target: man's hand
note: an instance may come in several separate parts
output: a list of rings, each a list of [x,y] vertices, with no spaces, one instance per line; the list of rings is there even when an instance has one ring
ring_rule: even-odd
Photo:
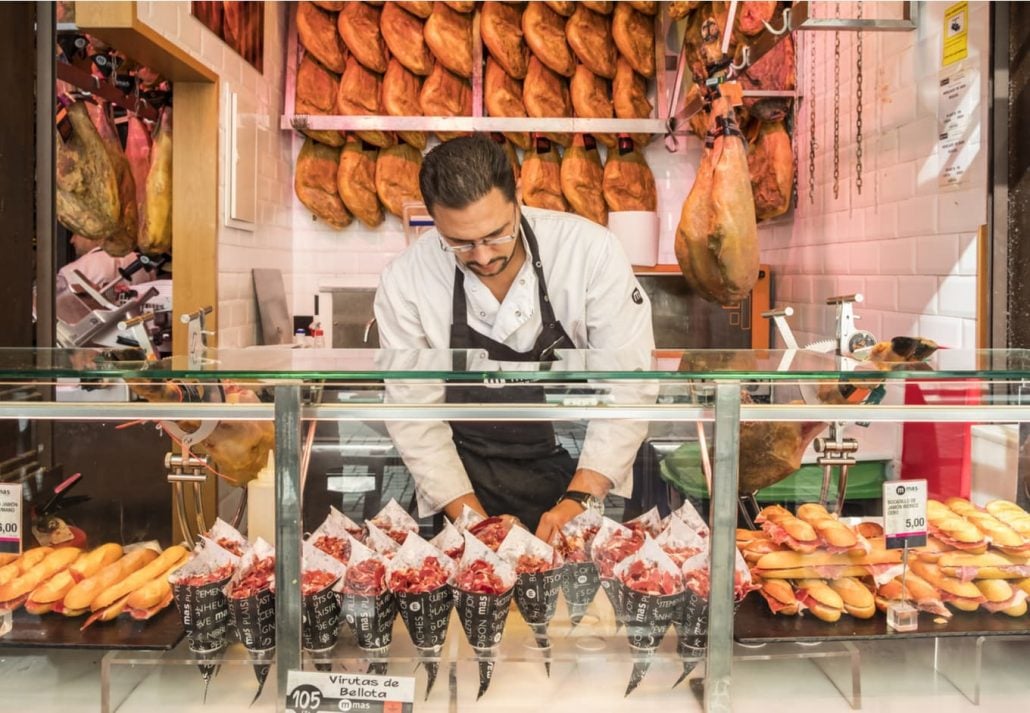
[[[550,543],[550,538],[569,521],[584,511],[583,506],[572,500],[563,500],[541,516],[536,533],[537,537],[546,542]]]
[[[475,494],[470,492],[451,501],[444,506],[444,513],[452,522],[457,520],[462,511],[464,506],[467,505],[473,510],[486,517],[487,514]]]

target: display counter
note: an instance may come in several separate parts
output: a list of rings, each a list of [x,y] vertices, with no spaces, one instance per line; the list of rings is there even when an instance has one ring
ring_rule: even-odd
[[[774,534],[747,497],[815,460],[796,480],[821,478],[828,454],[849,461],[876,460],[887,479],[927,479],[931,493],[968,524],[977,521],[947,497],[968,495],[979,474],[970,456],[970,425],[1021,424],[1030,418],[1024,399],[1030,351],[939,352],[919,364],[863,361],[801,351],[704,351],[637,354],[562,352],[549,364],[490,363],[478,352],[265,349],[208,352],[155,363],[133,361],[129,353],[0,350],[0,376],[18,397],[0,402],[0,418],[21,423],[41,443],[56,422],[92,422],[120,430],[163,428],[169,453],[167,468],[138,473],[139,481],[172,481],[177,504],[167,515],[189,538],[211,526],[214,512],[192,513],[191,493],[218,470],[225,494],[254,475],[231,458],[250,459],[274,424],[274,538],[275,542],[274,653],[241,646],[239,634],[228,625],[219,646],[204,648],[196,635],[183,638],[175,604],[150,621],[134,622],[123,615],[80,632],[56,614],[15,613],[12,632],[0,638],[5,668],[38,655],[21,647],[105,647],[100,688],[104,710],[136,710],[158,692],[163,705],[189,710],[207,699],[221,707],[247,706],[258,688],[251,668],[273,665],[255,708],[283,709],[289,671],[384,672],[415,677],[416,707],[495,710],[529,706],[623,710],[630,705],[681,705],[722,712],[754,684],[752,663],[794,661],[823,670],[851,707],[860,706],[862,673],[879,638],[887,648],[910,638],[963,639],[976,650],[973,667],[948,668],[949,650],[940,650],[934,675],[942,682],[974,674],[976,681],[955,683],[978,700],[985,636],[1020,642],[1030,631],[1030,617],[1015,604],[990,613],[1000,594],[983,594],[973,612],[957,610],[945,595],[943,611],[920,614],[916,631],[888,633],[884,613],[842,614],[833,624],[815,616],[774,615],[756,590],[740,601],[738,546],[745,552],[756,587],[772,576],[747,556],[746,542]],[[312,645],[301,589],[303,542],[335,508],[361,526],[394,497],[427,539],[435,534],[433,518],[418,519],[417,502],[431,503],[433,494],[413,485],[401,454],[411,454],[412,441],[451,421],[549,424],[573,456],[605,451],[635,428],[644,442],[632,464],[636,487],[608,500],[606,514],[618,522],[643,513],[642,528],[658,538],[672,520],[649,522],[646,509],[656,503],[663,519],[692,499],[710,526],[710,597],[689,596],[693,613],[663,620],[656,600],[639,604],[650,641],[637,640],[625,594],[609,596],[607,583],[570,617],[568,564],[554,581],[554,603],[546,625],[547,646],[521,607],[502,602],[496,642],[473,649],[477,623],[456,607],[439,647],[418,650],[401,615],[387,619],[392,642],[373,649],[344,614],[324,647]],[[838,497],[841,461],[832,461],[822,488],[802,481],[797,500],[779,492],[790,513],[817,491],[833,518],[872,544],[854,562],[877,550],[879,499]],[[795,577],[783,577],[803,600],[807,578],[834,583],[839,575],[802,561]],[[133,397],[129,402],[90,402],[89,393],[110,382],[127,382]],[[1026,504],[1026,471],[1007,473],[998,498]],[[1002,551],[987,537],[983,549],[1025,568],[1030,535]],[[172,454],[173,440],[196,440],[209,457],[208,468]],[[53,384],[80,378],[86,401],[55,402]],[[488,402],[451,403],[447,395],[474,386],[502,395]],[[684,473],[711,484],[707,498],[685,496],[677,485]],[[6,474],[39,499],[49,488],[18,471]],[[17,694],[45,710],[54,694],[43,687]],[[106,530],[68,509],[68,518],[88,533]],[[125,544],[146,539],[149,533],[123,529],[112,536]],[[886,600],[890,594],[860,571],[850,573]],[[986,579],[1006,581],[1016,593],[1027,577],[994,574]],[[84,495],[105,476],[99,468],[78,486]],[[969,568],[954,578],[975,587],[984,580]],[[163,629],[150,646],[139,643],[140,631]],[[770,550],[810,555],[785,546],[782,537]],[[438,671],[435,686],[427,692],[427,669]],[[98,437],[96,453],[117,459]],[[29,632],[42,627],[50,633],[34,643]],[[244,449],[219,449],[218,436]],[[169,643],[166,629],[179,624],[178,635]]]

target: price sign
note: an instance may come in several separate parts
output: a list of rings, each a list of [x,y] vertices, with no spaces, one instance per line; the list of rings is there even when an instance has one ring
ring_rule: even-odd
[[[287,713],[318,713],[327,711],[365,713],[412,713],[415,684],[415,677],[395,677],[364,674],[289,671],[285,707]]]
[[[896,548],[906,546],[924,546],[927,541],[927,480],[905,480],[903,481],[890,481],[883,484],[883,501],[884,527],[887,548]]]
[[[20,554],[22,550],[22,486],[18,484],[2,484],[0,488],[0,553],[11,553]]]

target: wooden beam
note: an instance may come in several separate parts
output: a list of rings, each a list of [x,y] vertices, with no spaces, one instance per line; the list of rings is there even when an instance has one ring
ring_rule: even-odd
[[[187,353],[186,328],[179,321],[179,316],[210,305],[216,309],[208,318],[207,329],[217,331],[217,298],[218,170],[219,84],[180,81],[174,85],[173,122],[173,219],[173,349],[176,356]]]
[[[98,37],[136,61],[147,66],[173,82],[216,82],[219,76],[199,60],[139,19],[136,2],[100,1],[80,1],[75,3],[76,25],[83,31]]]

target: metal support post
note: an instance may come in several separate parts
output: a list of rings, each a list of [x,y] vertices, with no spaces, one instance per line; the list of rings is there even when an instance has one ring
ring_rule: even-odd
[[[277,680],[277,710],[284,710],[288,671],[301,669],[301,539],[302,535],[301,510],[302,489],[300,483],[301,437],[301,385],[281,385],[275,387],[275,486],[276,568]]]
[[[710,517],[711,534],[709,620],[704,706],[705,713],[728,713],[731,709],[730,685],[733,649],[733,590],[735,555],[735,533],[737,514],[739,454],[740,384],[736,382],[717,382],[716,389],[714,438],[715,444],[715,457]]]

